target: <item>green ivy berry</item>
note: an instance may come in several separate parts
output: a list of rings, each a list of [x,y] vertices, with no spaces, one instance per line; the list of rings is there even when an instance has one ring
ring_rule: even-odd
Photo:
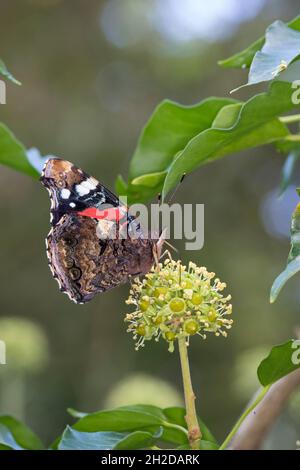
[[[172,312],[176,313],[180,313],[184,311],[186,307],[186,305],[185,301],[181,298],[175,297],[177,298],[173,298],[169,303],[169,307]]]
[[[192,335],[196,334],[199,330],[199,324],[196,320],[190,319],[191,320],[187,320],[184,324],[184,330],[188,335]]]

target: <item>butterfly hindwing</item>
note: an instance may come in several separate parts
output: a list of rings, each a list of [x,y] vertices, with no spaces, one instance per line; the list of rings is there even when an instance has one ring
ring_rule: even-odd
[[[117,239],[99,239],[97,234],[99,222],[94,219],[76,215],[64,214],[57,225],[52,228],[47,238],[47,255],[53,276],[57,279],[61,291],[67,293],[70,299],[78,303],[85,303],[92,299],[97,293],[106,291],[128,281],[129,277],[144,274],[150,270],[153,263],[153,241],[146,239],[139,239],[135,240],[127,239],[123,240]]]
[[[85,303],[92,299],[95,294],[105,291],[128,281],[130,277],[145,274],[150,270],[154,260],[154,250],[158,246],[157,241],[145,236],[137,220],[129,214],[127,208],[118,198],[95,179],[71,163],[57,158],[52,158],[47,161],[40,180],[50,194],[51,204],[51,229],[46,240],[48,261],[53,275],[58,281],[61,291],[67,293],[71,300],[77,303]]]

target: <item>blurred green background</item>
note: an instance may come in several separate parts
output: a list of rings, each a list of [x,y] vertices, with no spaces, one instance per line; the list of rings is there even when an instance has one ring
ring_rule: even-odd
[[[112,189],[118,172],[125,175],[141,128],[156,105],[165,97],[186,104],[193,104],[208,96],[229,96],[229,91],[246,80],[246,72],[220,69],[216,61],[240,50],[263,33],[266,26],[276,19],[288,20],[300,13],[296,0],[249,0],[242,2],[235,0],[109,0],[2,0],[0,5],[1,57],[23,86],[7,85],[7,104],[0,107],[1,118],[27,147],[38,147],[43,154],[52,154],[73,161]],[[164,406],[181,404],[181,384],[177,352],[169,354],[165,343],[151,343],[137,353],[123,322],[128,285],[98,296],[88,305],[75,305],[59,292],[47,266],[44,239],[49,229],[49,202],[47,193],[38,182],[1,166],[0,177],[1,262],[0,339],[7,339],[7,365],[0,365],[0,413],[10,412],[25,420],[49,444],[71,419],[65,411],[69,406],[86,412],[127,403],[153,401]],[[191,365],[199,413],[219,439],[224,436],[258,385],[255,374],[256,366],[270,346],[294,336],[294,327],[299,326],[299,277],[289,282],[275,305],[270,306],[268,299],[271,284],[284,265],[289,247],[289,218],[297,198],[293,187],[279,200],[277,190],[283,158],[270,146],[220,160],[187,177],[176,194],[176,203],[205,203],[205,247],[199,252],[185,252],[183,243],[176,242],[184,261],[192,260],[206,266],[228,284],[228,292],[232,294],[235,324],[228,338],[192,339],[190,349]],[[293,405],[280,420],[264,446],[294,448],[300,432],[299,400],[294,400]],[[243,99],[253,93],[253,89],[238,93],[236,97]],[[295,185],[300,178],[296,170]]]

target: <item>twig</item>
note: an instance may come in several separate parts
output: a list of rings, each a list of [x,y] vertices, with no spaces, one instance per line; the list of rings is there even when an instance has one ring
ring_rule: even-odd
[[[202,437],[197,417],[195,406],[195,395],[193,391],[190,372],[189,364],[186,341],[186,338],[183,336],[178,339],[179,350],[181,365],[185,399],[186,413],[185,419],[187,424],[188,432],[188,436],[189,442],[191,449],[199,449],[201,437]]]
[[[270,388],[262,400],[248,415],[243,422],[229,444],[228,448],[232,450],[252,450],[261,448],[264,439],[276,419],[281,413],[285,407],[291,395],[300,385],[300,368],[281,379],[270,387]]]

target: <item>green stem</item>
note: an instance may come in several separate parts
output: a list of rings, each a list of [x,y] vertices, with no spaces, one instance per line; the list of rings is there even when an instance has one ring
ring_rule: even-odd
[[[186,414],[185,419],[187,424],[189,444],[192,449],[200,449],[201,432],[197,417],[195,405],[195,395],[193,391],[190,372],[188,354],[187,349],[186,338],[183,336],[178,338],[179,351],[180,357],[181,366],[185,400]]]
[[[172,429],[174,429],[178,430],[182,432],[188,436],[188,434],[187,430],[183,427],[174,423],[170,423],[170,422],[165,421],[162,423],[164,427]]]
[[[280,140],[294,142],[299,142],[300,140],[300,135],[298,134],[292,134],[287,136],[283,139],[278,139]]]
[[[219,448],[219,450],[223,450],[227,448],[228,445],[231,441],[233,437],[236,433],[245,419],[256,407],[262,400],[264,398],[270,387],[270,385],[263,387],[261,391],[256,398],[240,417],[229,434],[228,435],[222,444]]]
[[[287,124],[296,122],[300,121],[300,114],[296,114],[287,116],[279,117],[279,120],[283,123]]]

